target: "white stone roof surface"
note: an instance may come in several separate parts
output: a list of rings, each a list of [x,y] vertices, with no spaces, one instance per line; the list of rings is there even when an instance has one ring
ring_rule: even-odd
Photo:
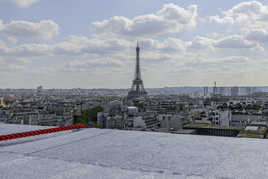
[[[34,137],[11,141],[0,142],[0,178],[13,179],[71,178],[118,179],[129,179],[133,178],[142,179],[152,179],[177,178],[205,179],[212,178],[220,179],[255,178],[268,178],[268,140],[262,139],[256,139],[234,138],[190,135],[179,135],[163,133],[142,132],[102,129],[82,129],[80,130],[48,135]]]

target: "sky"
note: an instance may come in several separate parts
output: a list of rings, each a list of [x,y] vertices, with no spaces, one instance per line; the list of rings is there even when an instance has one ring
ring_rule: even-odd
[[[218,86],[263,86],[268,85],[268,1],[216,0],[137,0],[133,1],[125,0],[59,0],[55,1],[49,0],[0,0],[0,88],[35,88],[40,85],[46,88],[130,88],[134,77],[135,63],[135,47],[138,40],[141,48],[141,70],[145,88],[150,88],[184,86],[212,86],[216,80]]]

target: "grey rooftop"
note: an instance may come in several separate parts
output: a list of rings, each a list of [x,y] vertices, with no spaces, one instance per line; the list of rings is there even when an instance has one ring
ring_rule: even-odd
[[[143,178],[196,178],[200,179],[215,178],[268,178],[268,155],[267,151],[268,145],[268,141],[260,139],[233,138],[205,136],[172,134],[147,132],[128,131],[104,129],[95,129],[84,129],[77,131],[61,133],[55,135],[39,136],[29,139],[23,139],[7,142],[0,142],[0,178],[24,179],[49,178],[89,178],[100,179]]]

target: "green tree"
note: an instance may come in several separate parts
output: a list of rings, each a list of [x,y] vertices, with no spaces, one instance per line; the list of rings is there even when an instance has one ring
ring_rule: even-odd
[[[256,104],[252,104],[254,105],[248,105],[247,104],[246,109],[251,110],[249,109],[256,110],[260,110],[261,108],[261,106]]]
[[[76,125],[78,123],[83,124],[88,127],[88,125],[89,121],[95,124],[96,126],[97,120],[97,114],[98,112],[102,112],[103,110],[104,109],[100,106],[96,106],[96,107],[82,111],[82,113],[75,122]]]

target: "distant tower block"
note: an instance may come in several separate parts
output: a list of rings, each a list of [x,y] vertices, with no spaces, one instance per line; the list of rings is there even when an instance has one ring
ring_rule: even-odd
[[[136,53],[136,64],[135,75],[135,79],[133,81],[131,90],[128,93],[128,97],[127,95],[128,100],[130,100],[141,97],[146,97],[147,95],[147,93],[144,88],[143,82],[141,78],[140,61],[139,55],[140,49],[138,44],[137,42]]]
[[[214,96],[218,95],[217,94],[217,86],[216,82],[214,82],[213,93]]]
[[[208,91],[208,87],[204,87],[203,91],[204,89],[204,97],[207,97],[209,93]]]
[[[238,96],[239,94],[239,87],[231,87],[231,96]]]

